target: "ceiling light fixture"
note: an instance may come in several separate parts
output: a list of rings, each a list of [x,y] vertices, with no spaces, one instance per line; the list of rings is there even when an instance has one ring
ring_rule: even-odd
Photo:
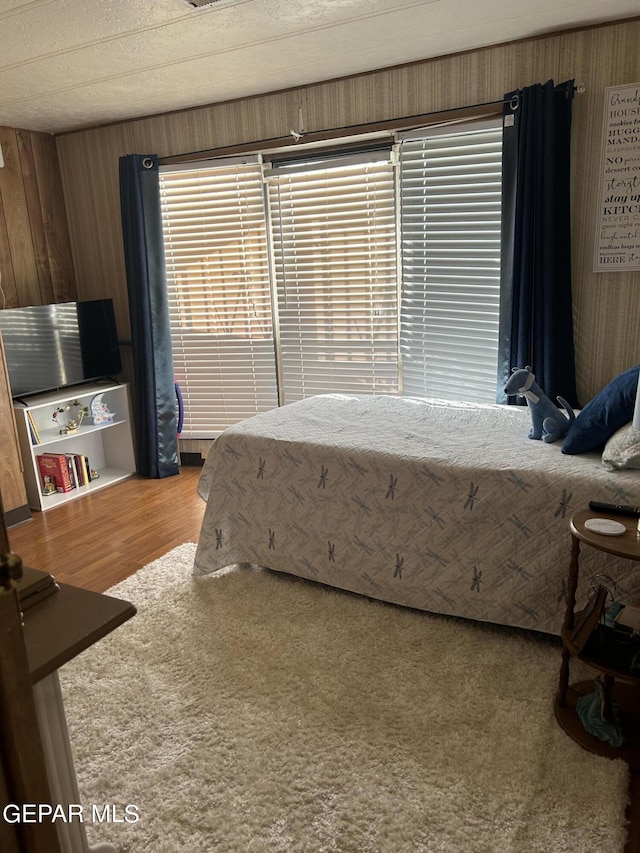
[[[195,8],[201,8],[216,5],[223,2],[224,4],[225,0],[184,0],[188,5]]]

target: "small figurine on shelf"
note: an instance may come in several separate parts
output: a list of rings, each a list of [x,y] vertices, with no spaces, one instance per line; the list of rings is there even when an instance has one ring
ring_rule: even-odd
[[[101,393],[93,398],[91,402],[91,413],[94,426],[113,422],[114,414],[103,400],[103,394]]]
[[[42,491],[42,495],[46,496],[57,493],[57,489],[55,479],[49,475],[44,476],[44,481]]]
[[[89,415],[89,409],[85,406],[81,406],[78,400],[73,400],[65,405],[57,408],[52,415],[53,419],[60,427],[59,431],[61,435],[77,432],[84,418]],[[69,417],[66,424],[59,424],[58,415],[71,411],[73,409],[77,409],[77,414],[73,417]]]

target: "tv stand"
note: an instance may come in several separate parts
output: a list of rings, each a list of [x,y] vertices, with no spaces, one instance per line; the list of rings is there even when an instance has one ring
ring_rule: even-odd
[[[136,470],[132,433],[128,386],[111,380],[107,383],[94,382],[36,395],[13,401],[20,446],[24,464],[24,477],[29,506],[34,510],[45,511],[66,502],[86,495],[131,476]],[[70,476],[74,484],[69,491],[56,491],[45,494],[38,456],[45,453],[73,457],[66,463],[71,465]],[[89,411],[77,431],[61,434],[61,427],[66,422],[67,414],[59,414],[60,425],[53,419],[53,412],[75,400]],[[114,418],[94,423],[92,404],[99,397]],[[99,475],[87,482],[79,477],[78,462],[77,457],[87,457],[90,468]]]

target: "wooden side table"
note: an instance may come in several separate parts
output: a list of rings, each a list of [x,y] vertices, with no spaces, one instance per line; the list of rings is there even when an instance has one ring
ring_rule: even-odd
[[[24,639],[47,772],[53,801],[60,804],[79,803],[79,795],[58,675],[58,668],[113,631],[136,613],[136,607],[130,602],[60,583],[58,591],[24,612]],[[89,847],[83,823],[74,820],[67,823],[58,821],[56,827],[61,848],[64,853],[115,852],[115,847],[105,844]]]
[[[570,567],[568,581],[565,617],[562,629],[563,648],[558,691],[555,706],[557,720],[566,733],[586,749],[594,753],[612,758],[621,758],[627,762],[632,770],[640,770],[640,674],[632,674],[627,670],[614,664],[605,653],[600,654],[592,649],[584,651],[577,656],[590,666],[604,674],[605,678],[613,690],[614,700],[620,712],[625,738],[623,746],[615,748],[585,731],[576,710],[576,702],[582,696],[592,693],[594,689],[593,680],[569,684],[570,661],[572,656],[568,641],[580,614],[575,612],[576,592],[578,583],[580,547],[582,543],[613,556],[640,561],[640,534],[637,528],[637,518],[608,515],[585,509],[575,512],[570,521],[572,540]],[[585,522],[595,518],[609,518],[625,525],[627,531],[621,536],[609,536],[592,532],[585,527]]]

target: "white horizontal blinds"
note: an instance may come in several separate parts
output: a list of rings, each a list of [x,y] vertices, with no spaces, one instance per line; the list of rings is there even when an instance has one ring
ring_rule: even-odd
[[[398,302],[394,178],[389,151],[278,168],[268,174],[269,198],[281,357],[281,400],[287,403],[320,393],[398,393]]]
[[[436,130],[421,138],[406,138],[401,145],[401,212],[402,290],[400,343],[402,362],[403,394],[494,403],[496,398],[500,280],[500,252],[502,131],[500,119],[445,132]]]
[[[171,331],[176,379],[180,384],[185,404],[184,438],[213,438],[232,423],[278,405],[263,189],[261,165],[256,162],[183,170],[161,170],[160,179]]]

